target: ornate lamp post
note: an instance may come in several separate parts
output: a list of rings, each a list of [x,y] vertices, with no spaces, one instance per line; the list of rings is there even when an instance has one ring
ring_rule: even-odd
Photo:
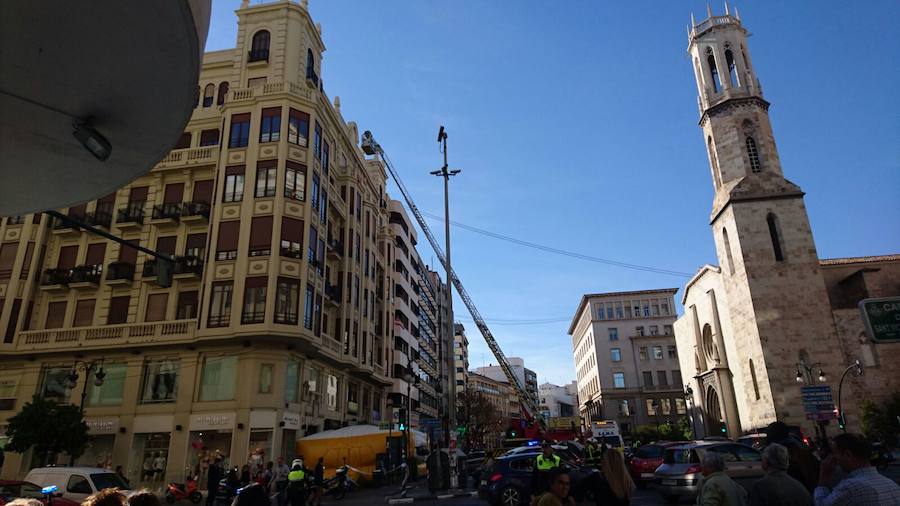
[[[814,384],[813,377],[813,373],[814,369],[818,369],[817,380],[821,383],[825,383],[827,378],[822,366],[822,362],[817,362],[807,365],[803,358],[796,364],[797,368],[797,373],[795,379],[798,383],[805,383],[809,385]],[[827,435],[825,427],[827,421],[823,420],[819,420],[815,423],[820,443],[827,442]]]
[[[693,405],[693,388],[689,385],[685,385],[684,390],[684,395],[686,400],[688,404],[688,411],[691,422],[691,426],[693,434],[694,439],[698,438],[695,422],[694,410]]]
[[[80,413],[83,420],[84,414],[84,406],[89,385],[87,383],[92,373],[94,374],[94,384],[97,388],[103,385],[106,374],[102,367],[104,359],[103,358],[87,362],[80,360],[76,360],[70,373],[67,378],[67,385],[70,389],[74,389],[79,378],[78,371],[84,371],[86,380],[81,393],[79,408]],[[70,466],[74,466],[75,456],[70,456]]]
[[[844,370],[839,381],[838,398],[838,410],[839,416],[838,423],[841,431],[846,432],[846,421],[844,412],[842,406],[842,387],[845,377],[850,371],[855,370],[855,376],[858,376],[862,374],[862,366],[860,360],[855,360],[854,364],[850,365]]]

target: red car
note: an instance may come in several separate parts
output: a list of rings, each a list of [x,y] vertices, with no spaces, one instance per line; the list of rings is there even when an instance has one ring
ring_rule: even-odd
[[[0,506],[2,506],[16,498],[32,498],[40,500],[44,505],[48,504],[46,495],[41,493],[41,487],[30,482],[14,480],[0,480]],[[71,500],[55,496],[52,500],[52,506],[79,506],[79,503]]]
[[[640,446],[634,453],[628,464],[629,470],[633,480],[639,487],[643,487],[648,483],[654,480],[654,472],[663,462],[664,453],[666,448],[681,443],[677,442],[657,442]]]

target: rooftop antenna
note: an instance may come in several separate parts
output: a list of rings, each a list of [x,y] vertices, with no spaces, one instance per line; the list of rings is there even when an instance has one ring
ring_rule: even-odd
[[[728,2],[729,1],[725,0],[724,4],[725,6],[725,15],[728,16],[729,14],[729,7]]]
[[[696,26],[695,18],[693,12],[691,12],[691,26],[692,28]]]
[[[734,17],[739,21],[740,21],[740,17],[739,12],[737,7],[735,7],[735,13]]]
[[[707,14],[709,18],[713,17],[710,4],[708,2],[707,7]]]

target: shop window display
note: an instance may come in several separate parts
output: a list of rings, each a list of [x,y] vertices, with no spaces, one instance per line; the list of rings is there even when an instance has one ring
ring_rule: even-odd
[[[165,480],[165,470],[167,465],[170,440],[170,433],[140,433],[135,435],[130,451],[127,475],[133,487],[141,486],[150,488],[157,487]]]

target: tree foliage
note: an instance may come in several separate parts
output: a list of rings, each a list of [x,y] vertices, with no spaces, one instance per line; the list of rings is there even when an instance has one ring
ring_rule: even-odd
[[[506,428],[502,426],[503,418],[498,409],[491,403],[489,399],[480,392],[474,392],[470,389],[466,389],[458,396],[464,409],[466,432],[467,446],[483,446],[487,436],[500,432]]]
[[[36,395],[31,402],[24,405],[19,413],[8,420],[7,435],[11,438],[5,449],[22,454],[33,447],[35,456],[43,460],[49,455],[64,452],[76,458],[83,454],[89,442],[88,427],[83,421],[81,412],[77,406],[58,403],[52,400],[48,400]]]
[[[656,441],[674,441],[691,440],[693,436],[691,425],[688,417],[679,417],[673,422],[656,425],[640,425],[635,428],[633,432],[633,438],[638,439],[645,443]]]
[[[887,401],[877,404],[869,400],[863,401],[860,407],[860,419],[862,432],[871,439],[881,440],[892,446],[898,444],[898,432],[900,432],[900,392],[895,392]]]

